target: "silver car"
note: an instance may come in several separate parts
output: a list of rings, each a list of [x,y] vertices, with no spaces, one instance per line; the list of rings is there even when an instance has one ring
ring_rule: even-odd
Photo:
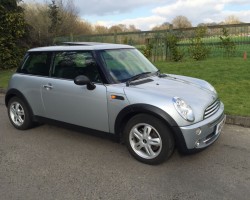
[[[136,49],[132,46],[115,44],[93,43],[68,43],[61,46],[42,47],[29,50],[25,56],[23,62],[12,77],[9,84],[5,99],[8,110],[9,119],[15,128],[22,130],[30,128],[37,122],[51,122],[70,125],[81,128],[90,132],[94,130],[100,133],[112,135],[124,141],[130,153],[139,161],[149,164],[159,164],[171,156],[175,146],[182,152],[187,153],[201,150],[212,144],[219,136],[225,121],[224,106],[214,88],[207,81],[189,77],[167,74],[163,74]]]

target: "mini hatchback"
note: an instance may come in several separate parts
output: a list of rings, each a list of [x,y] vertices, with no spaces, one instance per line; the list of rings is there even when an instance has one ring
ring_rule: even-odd
[[[137,160],[149,164],[158,164],[169,158],[176,146],[182,152],[187,153],[201,150],[212,144],[219,136],[225,121],[224,106],[213,86],[203,80],[184,76],[160,73],[158,69],[141,54],[136,48],[127,45],[96,43],[86,43],[68,43],[58,46],[35,48],[27,52],[22,63],[10,80],[5,99],[10,121],[15,128],[22,130],[30,128],[37,122],[51,121],[69,124],[74,126],[88,128],[85,130],[93,130],[115,136],[124,141],[129,151]]]

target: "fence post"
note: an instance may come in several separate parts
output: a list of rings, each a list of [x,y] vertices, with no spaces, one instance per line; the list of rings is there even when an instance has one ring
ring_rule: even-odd
[[[245,51],[243,55],[244,60],[248,59],[247,58],[247,52]]]
[[[115,30],[114,35],[114,43],[117,43],[117,30]]]
[[[174,35],[173,28],[173,24],[170,24],[169,27],[170,28],[166,30],[165,39],[165,61],[168,61],[166,60],[171,59],[171,51],[168,45],[169,41],[166,40],[170,38],[167,38],[167,35],[171,34],[169,35]]]

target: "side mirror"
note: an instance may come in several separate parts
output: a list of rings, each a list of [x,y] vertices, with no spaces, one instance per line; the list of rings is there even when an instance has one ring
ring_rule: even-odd
[[[96,87],[90,80],[87,76],[81,75],[77,76],[74,80],[74,83],[77,85],[87,85],[87,89],[90,90],[94,90]]]

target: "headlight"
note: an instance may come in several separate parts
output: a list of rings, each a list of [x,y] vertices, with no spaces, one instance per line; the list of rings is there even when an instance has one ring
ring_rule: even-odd
[[[181,116],[182,117],[186,120],[192,122],[195,120],[194,114],[192,108],[182,99],[178,97],[174,97],[173,100],[175,108],[177,111]]]

